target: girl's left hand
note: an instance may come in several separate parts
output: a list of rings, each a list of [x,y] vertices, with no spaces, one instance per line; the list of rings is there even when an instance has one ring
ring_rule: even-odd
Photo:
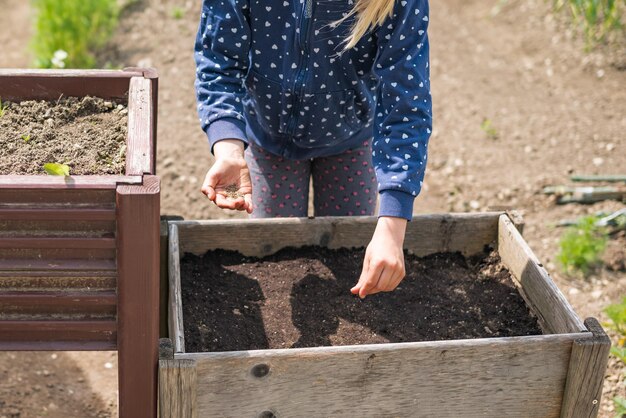
[[[358,282],[351,290],[352,294],[357,294],[362,298],[375,293],[394,290],[405,276],[405,268],[403,248],[403,244],[406,230],[407,220],[402,218],[388,217],[379,217],[373,237],[366,250],[362,272]]]

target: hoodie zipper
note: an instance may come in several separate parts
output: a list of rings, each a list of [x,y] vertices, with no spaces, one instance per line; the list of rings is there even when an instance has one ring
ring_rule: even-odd
[[[308,59],[309,52],[308,45],[309,26],[313,13],[313,0],[304,0],[304,6],[301,14],[299,40],[300,47],[302,48],[303,53],[300,54],[299,61],[294,87],[295,95],[294,93],[292,112],[288,125],[288,133],[293,135],[295,131],[296,120],[299,110],[298,104],[303,93],[305,85],[303,82],[305,78],[308,69],[306,63],[305,59]]]

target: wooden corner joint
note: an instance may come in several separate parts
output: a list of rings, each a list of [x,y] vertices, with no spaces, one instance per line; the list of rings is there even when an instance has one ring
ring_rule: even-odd
[[[170,338],[159,338],[159,360],[174,360],[174,349],[172,341]]]
[[[611,344],[610,338],[606,334],[599,323],[595,318],[588,318],[583,322],[593,336],[575,340],[573,344],[561,411],[561,418],[596,417],[599,411],[603,382]]]
[[[142,178],[143,179],[141,184],[118,184],[116,190],[117,194],[122,195],[134,194],[151,195],[160,195],[160,177],[153,175],[143,175]]]
[[[125,72],[137,73],[141,73],[142,76],[147,79],[158,79],[158,72],[156,68],[150,67],[126,67],[122,70]]]
[[[505,211],[505,213],[510,220],[520,233],[521,234],[523,233],[524,225],[525,225],[525,221],[520,211],[516,210],[509,210]]]
[[[590,317],[584,320],[584,324],[589,331],[593,334],[593,337],[582,341],[592,341],[594,345],[605,345],[609,347],[611,346],[611,341],[599,322],[596,318]]]

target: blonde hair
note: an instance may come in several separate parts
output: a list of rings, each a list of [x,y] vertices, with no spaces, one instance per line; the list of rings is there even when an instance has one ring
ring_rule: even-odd
[[[356,16],[355,22],[351,29],[350,33],[344,41],[343,51],[346,51],[354,47],[365,34],[370,30],[378,26],[382,25],[386,18],[392,16],[395,0],[358,0],[350,13],[345,16],[341,19],[333,23],[335,27],[355,14]]]

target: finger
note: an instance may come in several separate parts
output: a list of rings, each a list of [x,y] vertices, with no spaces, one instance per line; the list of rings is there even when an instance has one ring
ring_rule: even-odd
[[[241,203],[242,202],[240,202],[236,200],[230,199],[221,194],[217,193],[216,196],[215,202],[218,207],[226,209],[236,210]]]
[[[366,254],[364,258],[363,267],[359,278],[356,285],[351,288],[351,293],[354,294],[358,294],[363,283],[365,279],[369,268],[370,260],[369,254],[366,251]]]
[[[388,291],[392,291],[395,290],[402,281],[404,278],[404,274],[400,274],[403,272],[399,272],[401,273],[396,274],[392,280],[391,281],[390,287]]]
[[[380,291],[387,291],[392,290],[391,285],[392,287],[392,281],[396,272],[393,267],[389,265],[385,265],[385,266],[381,274],[375,289],[373,290]]]
[[[213,172],[213,170],[209,170],[207,173],[201,190],[210,200],[215,201],[216,195],[215,188],[217,185],[217,180],[216,176]]]
[[[376,289],[378,282],[383,271],[383,265],[379,263],[371,263],[365,278],[359,290],[359,297],[364,298],[370,294],[378,293],[373,289]]]
[[[216,192],[214,188],[209,186],[202,186],[204,187],[200,190],[207,196],[208,200],[215,201],[216,196]]]
[[[397,269],[391,282],[391,287],[389,291],[391,291],[395,290],[405,277],[406,273],[404,265],[402,264],[399,269]]]
[[[233,203],[233,207],[230,207],[230,209],[239,210],[245,210],[245,201],[243,196],[237,197],[232,197],[230,196],[226,193],[222,191],[217,191],[217,195],[221,195],[225,199]]]
[[[245,208],[247,212],[247,213],[251,214],[253,211],[252,194],[250,193],[248,193],[244,195],[245,204]]]

